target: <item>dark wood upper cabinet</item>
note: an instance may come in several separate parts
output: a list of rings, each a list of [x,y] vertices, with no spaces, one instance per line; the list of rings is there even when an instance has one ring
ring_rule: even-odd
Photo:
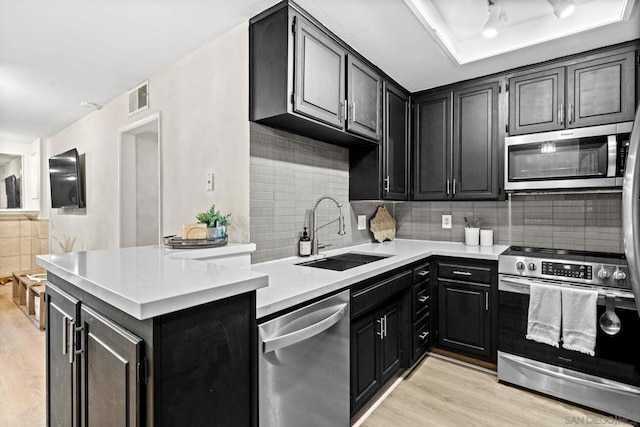
[[[509,134],[514,135],[564,129],[565,67],[559,67],[543,71],[528,73],[514,77],[509,80],[510,90],[509,115]]]
[[[348,92],[347,105],[348,111],[347,130],[351,132],[364,136],[376,141],[380,139],[381,129],[381,99],[382,77],[365,64],[352,55],[348,55],[347,60]]]
[[[453,118],[453,179],[451,185],[451,191],[453,199],[477,200],[484,199],[495,199],[499,196],[498,133],[498,100],[499,82],[495,80],[454,91],[453,96],[454,111]]]
[[[583,62],[567,67],[567,97],[569,104],[567,119],[567,124],[570,128],[633,120],[635,111],[635,63],[636,55],[635,51],[631,51]]]
[[[413,200],[480,200],[497,199],[500,193],[499,182],[500,173],[499,162],[498,98],[500,82],[497,78],[453,87],[447,91],[430,94],[415,99],[415,138]]]
[[[293,3],[283,2],[251,19],[249,28],[250,82],[250,120],[349,148],[376,145],[381,140],[382,90],[382,74],[347,45]]]
[[[509,101],[509,135],[515,135],[596,125],[633,120],[635,109],[635,72],[636,52],[635,48],[624,48],[568,60],[553,68],[537,69],[519,72],[509,79],[510,94]]]
[[[410,97],[406,91],[388,81],[383,81],[382,112],[382,146],[350,149],[350,200],[408,200],[409,196],[410,107]]]
[[[301,16],[294,16],[294,29],[295,39],[293,105],[294,111],[340,129],[344,129],[345,89],[345,73],[346,51],[337,43]]]
[[[409,196],[409,167],[408,163],[410,143],[410,102],[409,97],[403,90],[385,81],[384,86],[384,127],[383,150],[383,191],[382,198],[386,200],[407,200]]]
[[[417,97],[414,101],[414,133],[413,200],[444,200],[450,198],[451,172],[451,132],[452,120],[451,116],[452,92],[446,91]]]

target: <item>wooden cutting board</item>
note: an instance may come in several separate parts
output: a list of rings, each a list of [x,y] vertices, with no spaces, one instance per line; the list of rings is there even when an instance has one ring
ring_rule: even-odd
[[[376,212],[370,221],[370,231],[374,234],[374,239],[380,242],[387,240],[394,240],[396,231],[396,222],[395,220],[384,206],[379,206],[376,211]]]

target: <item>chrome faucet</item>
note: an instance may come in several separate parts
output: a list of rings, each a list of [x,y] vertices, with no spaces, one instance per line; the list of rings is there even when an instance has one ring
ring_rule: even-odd
[[[333,197],[329,195],[323,195],[317,199],[312,209],[312,222],[311,226],[312,232],[311,251],[312,255],[317,255],[319,250],[319,245],[317,237],[317,233],[319,229],[338,221],[339,228],[338,235],[345,235],[345,222],[342,210],[342,204]],[[341,212],[338,218],[323,225],[317,227],[317,208],[320,202],[326,199],[334,201]]]

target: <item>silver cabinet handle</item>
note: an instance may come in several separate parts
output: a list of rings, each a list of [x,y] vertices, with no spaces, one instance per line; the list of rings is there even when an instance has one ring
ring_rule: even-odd
[[[471,276],[472,274],[472,273],[464,271],[459,271],[455,270],[454,269],[453,274],[467,276]]]
[[[63,316],[62,331],[62,355],[67,354],[67,353],[69,349],[69,340],[68,342],[69,337],[69,333],[68,322],[69,318],[67,316]]]
[[[423,270],[419,272],[418,271],[418,275],[422,277],[426,276],[430,273],[429,272],[428,270]]]
[[[574,122],[574,118],[573,103],[570,103],[569,106],[569,124],[571,124]]]
[[[68,326],[68,333],[70,336],[68,340],[69,346],[68,357],[69,355],[69,363],[72,364],[74,363],[75,351],[75,338],[74,327],[72,319],[69,319]]]
[[[487,292],[485,292],[485,311],[488,311],[489,309],[489,293]]]
[[[558,119],[561,125],[564,125],[564,110],[563,103],[561,103],[558,112]]]
[[[447,179],[446,182],[446,194],[449,195],[450,193],[450,179]]]
[[[349,107],[350,111],[349,118],[349,122],[351,122],[351,123],[355,121],[355,111],[356,106],[355,105],[355,101],[351,103]]]
[[[429,298],[428,296],[422,296],[417,300],[421,303],[425,303]]]
[[[384,190],[388,193],[390,190],[390,177],[388,176],[386,176],[384,180],[385,184],[384,186]]]
[[[419,336],[420,341],[421,340],[425,340],[429,333],[425,331],[426,332],[422,332]]]
[[[456,193],[456,180],[454,177],[453,182],[452,188],[453,190],[453,195],[457,194]]]
[[[263,353],[267,353],[286,347],[290,346],[312,337],[321,333],[337,323],[345,316],[348,308],[348,303],[337,305],[337,310],[323,320],[309,326],[283,335],[268,339],[263,341]]]
[[[382,341],[384,338],[384,332],[383,319],[382,317],[376,320],[376,322],[380,325],[380,329],[378,333],[376,333],[381,339]]]
[[[342,121],[346,119],[347,113],[347,101],[345,100],[340,102],[339,121]]]
[[[386,339],[387,335],[387,317],[385,314],[383,323],[384,327],[384,336]]]

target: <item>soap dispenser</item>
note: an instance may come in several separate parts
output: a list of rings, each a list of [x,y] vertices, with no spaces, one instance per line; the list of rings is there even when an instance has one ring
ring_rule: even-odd
[[[304,230],[301,237],[300,236],[299,245],[299,255],[302,257],[306,257],[311,255],[311,240],[309,236],[307,231],[307,227],[304,227]]]

